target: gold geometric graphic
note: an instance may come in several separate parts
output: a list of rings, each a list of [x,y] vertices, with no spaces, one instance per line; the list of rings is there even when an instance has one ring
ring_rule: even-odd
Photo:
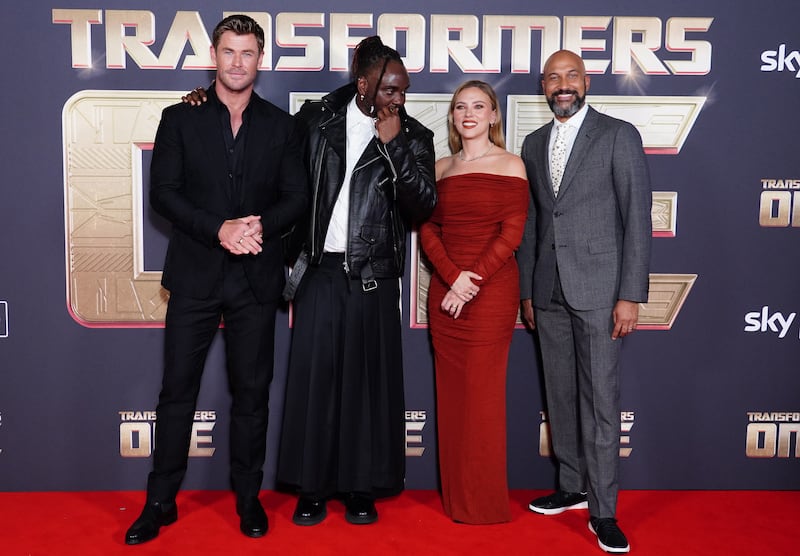
[[[68,310],[77,323],[90,327],[163,327],[168,293],[160,286],[161,272],[144,269],[144,207],[148,206],[142,190],[143,152],[151,148],[163,108],[179,101],[182,92],[168,91],[86,91],[77,92],[65,103],[62,114],[63,129],[67,296]],[[651,137],[650,148],[663,149],[655,152],[678,152],[704,101],[704,97],[592,97],[592,105],[617,114],[626,110],[630,119],[648,121],[642,138]],[[435,155],[437,159],[448,154],[447,112],[450,100],[450,94],[408,94],[406,111],[434,132]],[[508,99],[509,113],[509,150],[518,151],[525,134],[553,118],[542,97],[510,95]],[[651,274],[651,300],[640,314],[644,319],[640,327],[669,328],[692,284],[668,293],[663,282],[654,283]],[[411,327],[427,326],[426,300],[430,274],[420,256],[416,233],[412,233]],[[653,236],[674,237],[676,230],[677,192],[654,192],[652,209]],[[304,99],[319,99],[325,93],[293,92],[290,96],[290,112],[297,112]],[[664,309],[664,298],[674,294],[683,296]],[[658,310],[649,308],[655,299],[659,300]],[[660,137],[664,147],[654,140]]]
[[[422,251],[418,236],[417,230],[411,231],[411,242],[410,249],[411,253],[410,278],[410,328],[427,328],[429,324],[427,303],[432,270],[426,260]]]
[[[667,330],[671,328],[687,297],[698,276],[697,274],[650,274],[648,303],[640,304],[638,328],[648,330]]]
[[[677,192],[659,191],[653,191],[652,196],[651,216],[652,224],[652,233],[653,237],[675,237],[677,232]]]
[[[597,111],[632,123],[640,132],[645,152],[649,154],[678,154],[694,125],[707,97],[675,96],[614,96],[590,95],[587,102]],[[527,135],[554,119],[544,95],[508,95],[507,100],[507,133],[508,150],[518,154]]]
[[[88,327],[116,327],[163,326],[168,293],[160,287],[161,272],[145,271],[142,233],[144,200],[142,196],[142,151],[151,149],[163,108],[180,100],[181,92],[155,91],[87,91],[76,92],[65,104],[62,113],[63,130],[67,297],[70,314],[79,323]]]

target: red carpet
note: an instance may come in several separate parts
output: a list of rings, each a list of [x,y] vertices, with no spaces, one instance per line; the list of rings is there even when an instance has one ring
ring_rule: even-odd
[[[433,491],[412,491],[378,503],[379,521],[372,526],[354,526],[345,522],[341,503],[330,502],[326,521],[315,527],[297,527],[290,522],[295,498],[282,494],[263,491],[261,496],[270,520],[270,532],[262,539],[249,539],[240,534],[232,493],[217,491],[192,491],[179,494],[179,521],[163,529],[157,539],[143,545],[129,547],[124,545],[125,530],[139,514],[145,494],[138,492],[0,493],[0,554],[6,556],[29,555],[166,555],[275,554],[295,556],[316,555],[455,555],[482,554],[603,555],[587,525],[587,511],[573,511],[551,517],[534,514],[527,510],[527,502],[541,491],[513,491],[512,496],[513,522],[500,525],[474,526],[451,523],[442,513],[438,494]],[[661,556],[676,555],[798,555],[798,532],[800,513],[800,491],[622,491],[617,516],[630,541],[632,554]]]

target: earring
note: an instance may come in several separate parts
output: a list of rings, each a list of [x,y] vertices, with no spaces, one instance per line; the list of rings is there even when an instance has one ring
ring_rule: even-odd
[[[364,98],[365,98],[363,94],[361,94],[360,97],[360,101],[362,101],[363,103]]]

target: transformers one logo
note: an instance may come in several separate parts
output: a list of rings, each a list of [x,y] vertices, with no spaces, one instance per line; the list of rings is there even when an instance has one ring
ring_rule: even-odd
[[[120,426],[120,456],[128,458],[142,458],[151,456],[155,444],[156,411],[119,411],[121,421]],[[215,451],[212,434],[216,421],[216,411],[195,411],[190,441],[189,457],[212,457]]]
[[[630,433],[634,424],[634,412],[630,411],[622,411],[621,416],[620,457],[629,457],[634,449],[630,447],[631,441]],[[541,421],[540,425],[539,454],[544,457],[550,457],[552,454],[552,447],[550,439],[550,431],[546,412],[540,410]]]
[[[761,178],[762,191],[760,196],[759,223],[760,227],[782,228],[791,227],[796,228],[800,227],[800,179],[788,178],[781,179],[769,178]]]
[[[746,456],[752,458],[800,458],[800,442],[798,438],[800,431],[800,411],[793,412],[747,412],[748,420],[746,435]]]
[[[421,457],[424,452],[422,432],[426,422],[426,411],[420,411],[414,410],[405,412],[405,456]]]

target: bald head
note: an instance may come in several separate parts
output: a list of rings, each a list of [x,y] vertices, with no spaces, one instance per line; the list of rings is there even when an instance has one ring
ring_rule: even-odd
[[[560,121],[565,121],[580,110],[585,102],[585,96],[589,89],[590,79],[586,74],[585,66],[583,61],[576,53],[566,50],[560,50],[551,55],[546,62],[542,75],[542,87],[548,103],[556,118]]]
[[[560,67],[565,65],[576,69],[585,75],[585,66],[583,61],[580,56],[573,52],[568,50],[559,50],[551,55],[547,60],[544,67],[543,76],[546,76],[553,67]]]

